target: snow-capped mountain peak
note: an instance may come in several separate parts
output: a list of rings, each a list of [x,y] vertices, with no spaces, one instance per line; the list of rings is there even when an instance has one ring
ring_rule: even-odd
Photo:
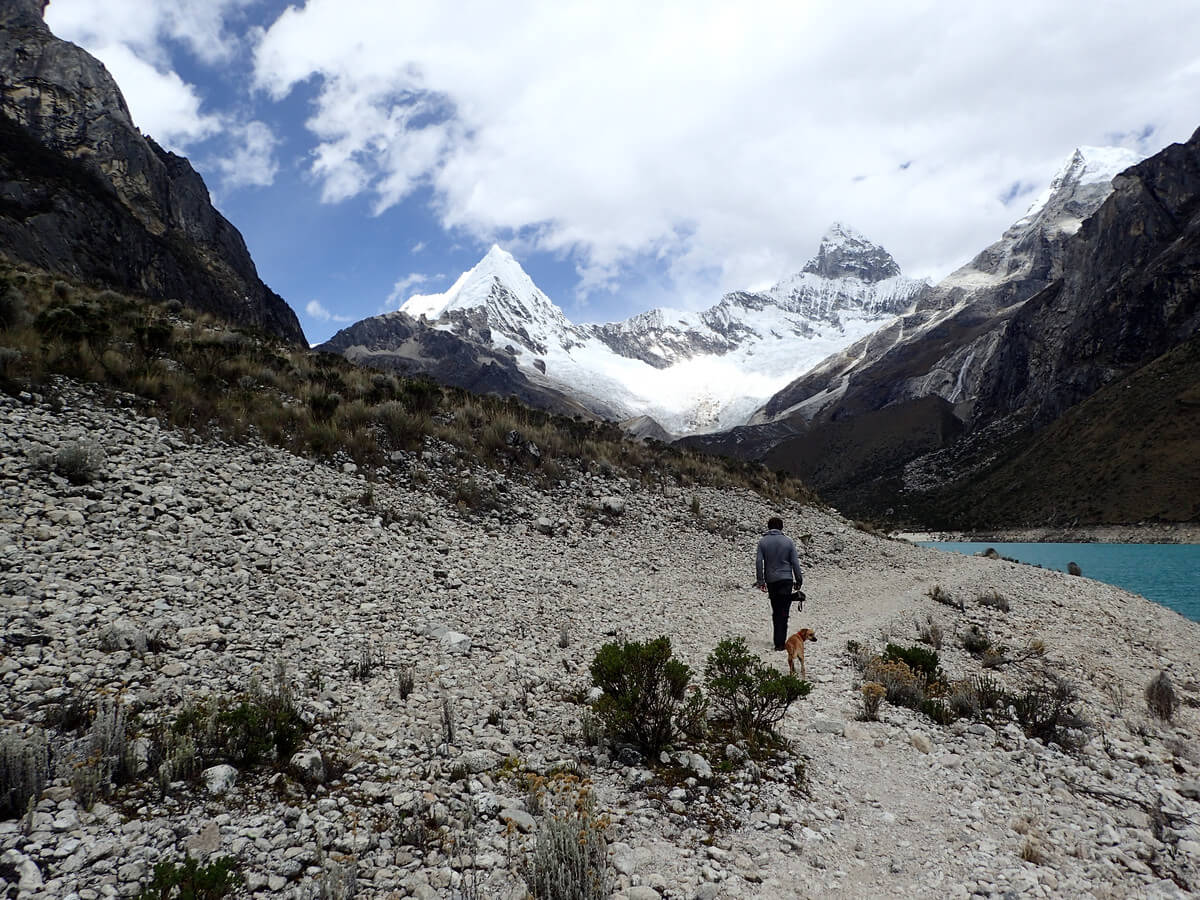
[[[849,226],[836,222],[831,225],[822,238],[816,255],[804,267],[803,272],[819,275],[826,278],[839,278],[852,277],[871,283],[898,276],[902,273],[896,262],[886,250]]]
[[[1075,150],[1058,171],[1050,183],[1034,201],[1024,215],[1013,227],[1021,227],[1032,222],[1057,199],[1068,200],[1088,186],[1094,185],[1106,195],[1111,181],[1117,174],[1142,160],[1143,156],[1127,148],[1082,146]],[[1069,231],[1077,227],[1075,221],[1064,223]]]
[[[480,262],[460,276],[448,290],[442,294],[413,295],[399,309],[417,319],[422,316],[462,331],[493,329],[536,354],[544,354],[549,343],[560,343],[569,346],[579,340],[575,329],[562,312],[537,286],[515,258],[497,245],[492,245]]]
[[[573,397],[590,408],[616,412],[624,418],[648,416],[674,435],[739,425],[756,405],[815,363],[908,308],[928,285],[903,277],[888,251],[838,222],[829,229],[807,270],[791,275],[763,292],[733,292],[705,311],[653,309],[619,323],[574,325],[534,283],[513,256],[496,245],[444,293],[412,296],[400,309],[412,317],[425,317],[433,327],[507,353],[529,380]]]

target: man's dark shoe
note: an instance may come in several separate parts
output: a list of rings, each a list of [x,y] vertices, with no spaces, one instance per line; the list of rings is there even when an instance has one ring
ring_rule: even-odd
[[[775,651],[784,651],[786,650],[786,646],[784,645],[776,645],[774,648]]]

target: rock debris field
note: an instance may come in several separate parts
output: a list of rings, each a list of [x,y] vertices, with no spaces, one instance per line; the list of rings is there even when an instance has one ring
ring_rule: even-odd
[[[243,877],[237,897],[519,897],[542,818],[528,776],[573,773],[589,781],[606,839],[613,896],[626,898],[961,897],[1176,897],[1200,887],[1200,624],[1102,583],[1001,560],[959,557],[864,533],[830,510],[771,504],[750,492],[633,483],[590,467],[548,487],[501,475],[432,442],[375,474],[300,458],[274,448],[203,441],[65,383],[55,404],[40,396],[0,397],[0,654],[0,730],[10,742],[29,739],[75,703],[127,710],[130,736],[147,733],[205,697],[237,696],[256,682],[288,690],[309,730],[293,758],[238,768],[205,762],[204,773],[158,785],[153,773],[83,798],[61,765],[23,813],[0,822],[0,897],[137,897],[160,860],[235,858]],[[591,660],[602,643],[666,636],[701,684],[706,656],[722,638],[741,636],[766,664],[785,670],[787,661],[769,647],[769,603],[752,587],[755,540],[775,512],[800,545],[809,602],[791,624],[816,629],[806,662],[813,692],[790,706],[778,729],[788,748],[754,759],[736,744],[677,745],[658,759],[584,738]],[[877,721],[862,721],[861,672],[846,643],[912,645],[932,622],[944,633],[940,662],[951,680],[979,675],[981,662],[960,646],[972,624],[1015,651],[1043,641],[1045,651],[990,670],[1009,689],[1057,674],[1078,690],[1078,748],[1031,738],[1014,722],[959,720],[943,726],[917,710],[883,703]],[[97,478],[76,486],[38,462],[81,440],[103,448]],[[491,512],[461,511],[437,487],[471,477],[499,499]],[[1151,715],[1142,692],[1165,669],[1181,701],[1170,722]],[[976,601],[995,592],[1008,601],[1008,612]],[[959,605],[931,600],[935,585]]]

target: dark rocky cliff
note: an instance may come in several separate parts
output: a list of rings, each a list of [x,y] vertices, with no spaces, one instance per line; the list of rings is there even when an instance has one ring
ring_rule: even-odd
[[[260,280],[241,235],[212,205],[205,184],[186,159],[166,151],[136,129],[118,86],[101,63],[80,48],[53,35],[42,20],[42,0],[6,0],[0,7],[0,252],[45,269],[155,299],[176,298],[193,307],[301,344],[305,339],[294,311]]]
[[[1023,305],[1012,318],[982,386],[975,411],[986,421],[1027,408],[1036,424],[1048,423],[1104,386],[1161,355],[1200,331],[1200,133],[1199,129],[1187,143],[1173,145],[1114,179],[1114,193],[1085,224],[1065,253],[1062,277]]]

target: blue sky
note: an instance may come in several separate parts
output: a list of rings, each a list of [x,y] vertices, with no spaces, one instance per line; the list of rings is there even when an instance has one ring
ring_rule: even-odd
[[[511,2],[400,3],[389,0],[314,0],[291,6],[277,0],[53,0],[45,15],[53,31],[96,54],[118,78],[138,127],[194,162],[221,210],[242,231],[263,279],[295,308],[310,340],[324,340],[345,323],[395,308],[412,293],[442,291],[496,242],[513,252],[538,284],[576,321],[615,320],[658,305],[705,308],[727,290],[766,286],[802,267],[831,221],[844,221],[890,249],[907,275],[939,278],[986,246],[1020,215],[1076,146],[1118,144],[1149,154],[1200,127],[1200,21],[1189,0],[1146,0],[1135,7],[1116,0],[836,2]]]

